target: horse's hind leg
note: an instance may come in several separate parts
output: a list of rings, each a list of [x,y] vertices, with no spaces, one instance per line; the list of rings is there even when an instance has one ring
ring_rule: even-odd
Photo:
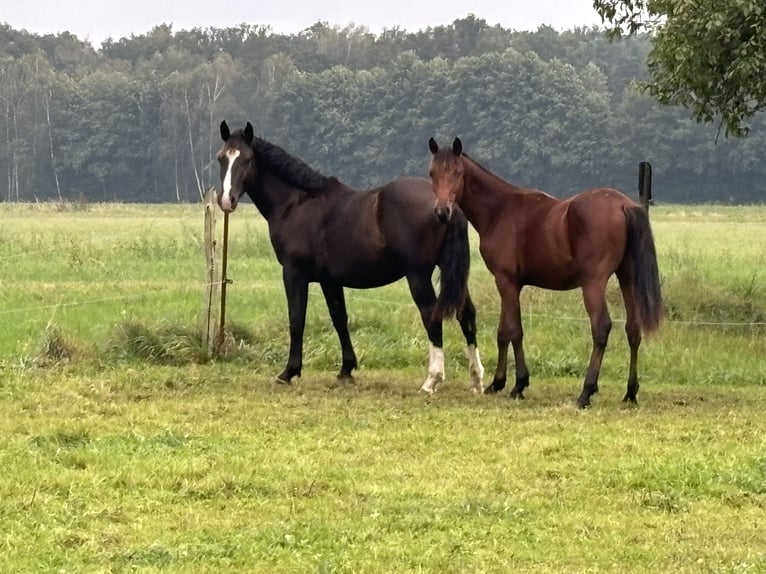
[[[641,330],[635,311],[632,291],[630,287],[631,283],[628,278],[618,271],[618,278],[624,301],[626,313],[626,322],[625,329],[630,350],[630,358],[629,373],[626,394],[623,399],[623,402],[628,402],[633,404],[637,404],[637,396],[639,385],[637,371],[638,350],[642,339]]]
[[[598,391],[598,380],[601,366],[611,327],[611,321],[605,299],[606,280],[590,282],[582,288],[584,303],[590,319],[593,346],[582,392],[577,401],[578,407],[584,408],[590,405],[590,397]]]
[[[436,296],[429,273],[407,275],[407,279],[412,297],[420,312],[422,322],[426,330],[430,342],[428,374],[420,390],[430,394],[434,393],[445,380],[443,344],[443,333],[442,320],[435,318]]]
[[[469,374],[471,382],[470,391],[480,395],[484,389],[483,383],[484,369],[479,354],[477,346],[476,315],[476,309],[467,291],[463,311],[457,315],[464,336],[466,340],[466,353],[469,363]]]
[[[338,335],[342,352],[342,365],[338,377],[340,379],[352,379],[352,372],[357,366],[357,359],[352,344],[348,328],[348,318],[343,289],[341,286],[333,282],[321,282],[320,284],[326,301],[333,325]]]

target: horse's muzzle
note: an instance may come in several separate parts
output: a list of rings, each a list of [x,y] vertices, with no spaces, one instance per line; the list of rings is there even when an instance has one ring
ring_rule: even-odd
[[[237,203],[237,198],[230,195],[221,194],[217,194],[217,198],[219,206],[223,212],[227,213],[231,213],[236,209]]]
[[[451,206],[443,206],[437,205],[434,209],[435,216],[441,223],[445,223],[449,222],[452,214],[452,210]]]

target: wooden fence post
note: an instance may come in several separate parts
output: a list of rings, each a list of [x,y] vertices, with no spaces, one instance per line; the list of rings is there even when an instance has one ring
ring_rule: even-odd
[[[219,252],[219,244],[216,238],[216,212],[218,208],[215,189],[211,187],[204,196],[204,246],[206,263],[205,306],[203,316],[203,341],[209,357],[220,355],[225,339],[226,289],[232,281],[227,276],[228,242],[228,213],[224,213],[222,241],[222,248]],[[218,290],[220,285],[220,295]]]
[[[229,212],[224,212],[223,237],[222,261],[221,268],[221,305],[220,310],[219,333],[217,343],[217,351],[219,351],[225,340],[225,322],[226,300],[226,295],[227,285],[233,282],[227,275],[228,241],[228,234]]]
[[[215,354],[217,347],[216,340],[217,332],[216,317],[218,306],[218,289],[219,281],[217,275],[217,243],[215,237],[216,219],[215,214],[217,209],[215,189],[211,187],[206,192],[204,198],[204,250],[206,266],[205,279],[205,298],[204,303],[202,333],[203,344],[209,357]]]
[[[641,204],[648,213],[649,207],[652,202],[651,185],[652,187],[652,171],[651,164],[645,161],[639,162],[639,170],[638,189],[640,201]]]

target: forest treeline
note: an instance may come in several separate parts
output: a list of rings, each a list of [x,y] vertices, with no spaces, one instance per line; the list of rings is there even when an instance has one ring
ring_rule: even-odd
[[[616,185],[635,197],[639,161],[650,161],[653,167],[655,202],[754,203],[766,200],[766,121],[761,113],[746,139],[717,139],[715,126],[695,124],[686,110],[662,107],[635,89],[635,81],[644,78],[651,38],[643,35],[610,42],[599,29],[513,31],[470,16],[447,25],[412,32],[394,28],[375,34],[360,26],[339,27],[320,22],[298,34],[278,34],[263,26],[177,30],[164,24],[143,35],[107,41],[98,49],[68,33],[39,36],[0,23],[0,199],[7,201],[62,200],[145,202],[197,201],[206,188],[220,179],[214,156],[219,146],[218,125],[223,118],[234,128],[251,120],[257,134],[281,146],[321,172],[360,188],[374,186],[401,174],[427,176],[429,136],[445,144],[460,135],[467,152],[507,180],[566,196],[588,186]]]

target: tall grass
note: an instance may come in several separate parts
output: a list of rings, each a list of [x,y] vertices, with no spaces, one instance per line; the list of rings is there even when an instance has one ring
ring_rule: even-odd
[[[71,212],[46,204],[5,206],[0,233],[1,302],[0,355],[6,359],[31,354],[51,320],[81,351],[79,359],[158,359],[179,363],[203,361],[197,339],[203,307],[204,273],[200,208],[196,206],[162,206],[94,205]],[[762,344],[766,317],[766,208],[685,207],[659,207],[652,210],[667,314],[662,336],[647,344],[642,371],[649,377],[689,378],[684,363],[691,360],[706,379],[720,364],[741,372],[744,382],[764,382],[753,365],[763,366]],[[275,371],[285,359],[287,318],[279,268],[272,252],[264,224],[253,210],[244,209],[232,217],[229,273],[235,282],[229,289],[229,321],[240,329],[228,358],[256,359]],[[423,362],[426,339],[404,281],[378,290],[347,292],[353,337],[364,369]],[[583,370],[590,341],[586,318],[578,291],[562,293],[527,288],[523,294],[524,327],[533,373],[574,376]],[[318,287],[311,289],[306,338],[306,366],[309,372],[333,371],[339,361],[337,341]],[[477,253],[477,238],[473,236],[472,293],[479,311],[481,348],[492,354],[499,301],[492,281]],[[624,374],[626,348],[618,322],[612,334],[605,369]],[[450,353],[461,364],[461,337],[455,324],[446,326]],[[624,317],[619,290],[611,283],[609,297],[613,319]]]

